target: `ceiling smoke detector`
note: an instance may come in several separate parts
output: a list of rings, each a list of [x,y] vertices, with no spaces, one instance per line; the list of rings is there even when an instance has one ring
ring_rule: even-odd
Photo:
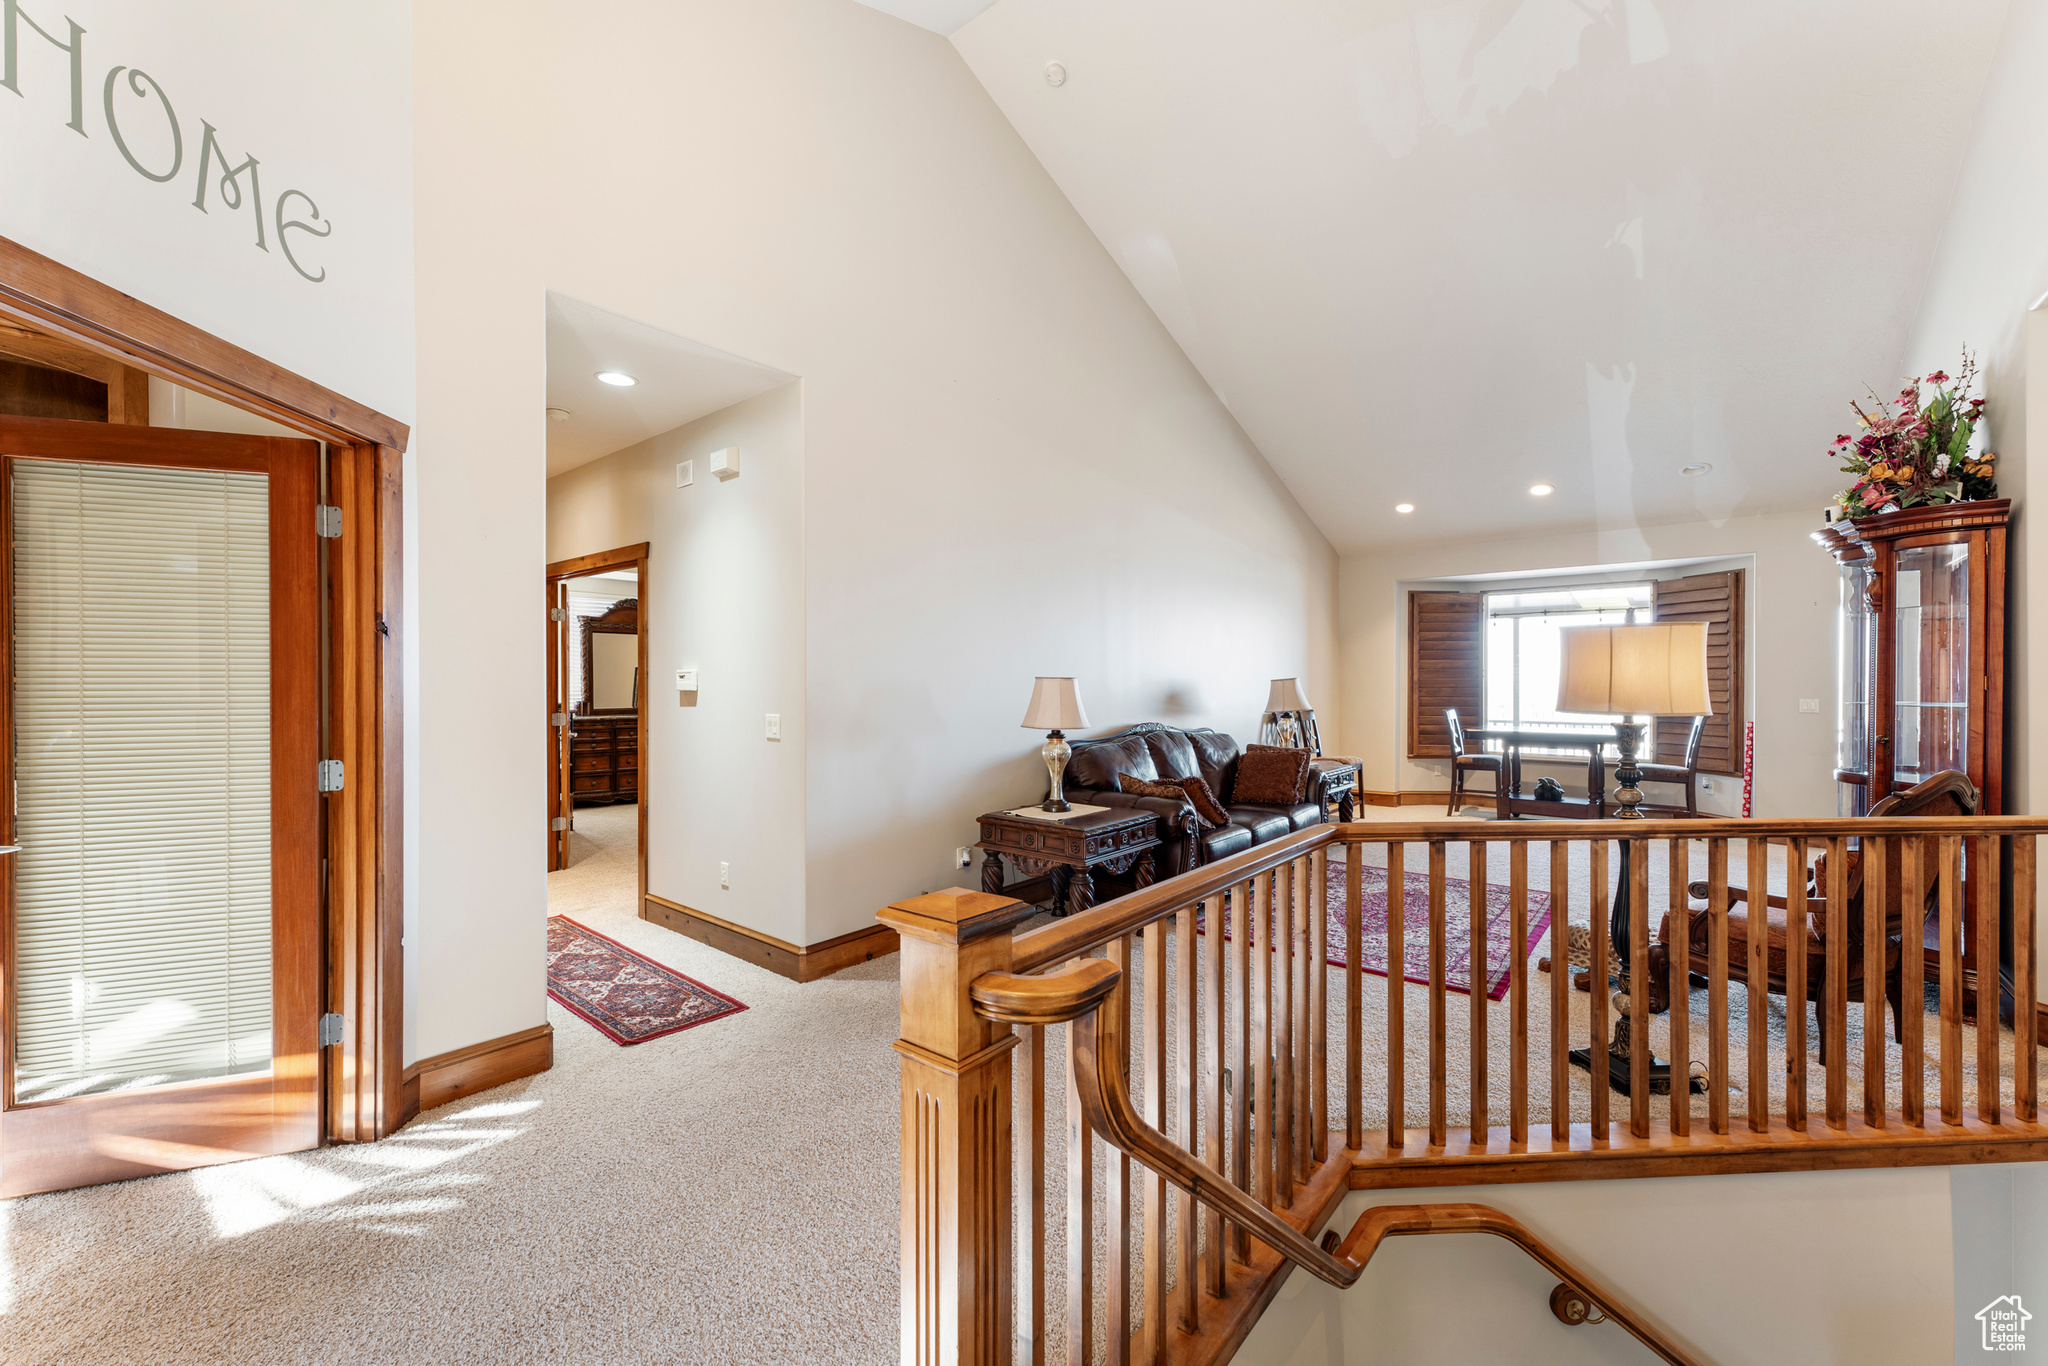
[[[1066,68],[1059,62],[1048,62],[1043,72],[1048,86],[1059,87],[1063,85],[1067,78]]]
[[[1681,467],[1679,473],[1685,477],[1697,477],[1710,473],[1713,467],[1710,463],[1702,462],[1696,462]]]
[[[546,409],[546,415],[550,420],[558,422],[569,420],[571,411],[564,408],[551,406]]]

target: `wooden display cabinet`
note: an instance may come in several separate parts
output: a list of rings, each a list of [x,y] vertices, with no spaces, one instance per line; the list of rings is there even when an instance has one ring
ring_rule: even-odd
[[[2002,814],[2006,669],[2006,538],[2012,503],[1998,499],[1924,507],[1833,523],[1813,535],[1841,566],[1841,604],[1838,619],[1838,720],[1835,771],[1839,816],[1861,815],[1889,794],[1950,768],[1966,773],[1979,793],[1980,814]],[[1978,959],[1974,917],[1966,914],[1965,964],[1972,975]],[[1976,901],[1966,875],[1966,903]]]

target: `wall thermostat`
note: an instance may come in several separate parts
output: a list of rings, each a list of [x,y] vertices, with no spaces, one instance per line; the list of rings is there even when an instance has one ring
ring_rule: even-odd
[[[699,675],[697,670],[678,670],[676,677],[678,690],[682,692],[689,692],[693,693],[699,691]]]
[[[722,481],[736,477],[739,472],[739,449],[735,446],[712,452],[708,458],[709,471]]]

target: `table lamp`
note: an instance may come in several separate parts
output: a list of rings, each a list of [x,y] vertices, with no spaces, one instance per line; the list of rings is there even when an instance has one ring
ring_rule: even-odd
[[[1319,736],[1316,732],[1313,710],[1302,691],[1297,678],[1272,679],[1265,710],[1275,723],[1279,745],[1291,748],[1308,748],[1320,756]]]
[[[1070,727],[1086,727],[1087,722],[1074,679],[1069,677],[1037,677],[1022,728],[1050,731],[1040,752],[1050,774],[1049,794],[1040,809],[1047,812],[1066,812],[1072,808],[1063,796],[1063,774],[1072,750],[1062,731]]]
[[[1617,818],[1642,819],[1637,754],[1645,727],[1631,716],[1687,717],[1712,715],[1708,691],[1705,623],[1653,623],[1637,625],[1576,627],[1560,629],[1559,712],[1622,716],[1615,726],[1619,762],[1615,771]],[[1630,1089],[1631,1022],[1630,1018],[1631,922],[1629,898],[1632,881],[1630,841],[1621,841],[1620,880],[1611,911],[1610,942],[1621,969],[1617,982],[1615,1034],[1608,1054],[1609,1084],[1626,1095]],[[1669,1067],[1649,1057],[1650,1092],[1669,1094],[1673,1085]],[[1592,1049],[1571,1050],[1572,1063],[1593,1070]],[[1605,964],[1594,964],[1595,984],[1605,973]]]
[[[1658,717],[1711,715],[1707,675],[1705,623],[1655,623],[1639,625],[1571,627],[1559,631],[1561,658],[1557,711],[1570,713],[1619,714],[1624,718],[1615,724],[1619,762],[1615,771],[1617,818],[1640,820],[1642,795],[1636,785],[1642,776],[1636,761],[1645,725],[1626,718],[1643,714]]]

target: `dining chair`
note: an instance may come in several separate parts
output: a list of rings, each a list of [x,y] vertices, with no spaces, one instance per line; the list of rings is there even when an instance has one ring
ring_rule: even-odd
[[[1445,711],[1453,757],[1452,785],[1446,815],[1456,815],[1462,804],[1465,788],[1465,777],[1468,772],[1485,771],[1493,775],[1496,797],[1502,778],[1503,756],[1479,753],[1468,753],[1464,733],[1457,710],[1453,708]]]
[[[1696,778],[1698,755],[1706,717],[1696,716],[1691,719],[1691,724],[1682,754],[1682,762],[1675,764],[1639,763],[1638,785],[1649,782],[1682,784],[1684,790],[1686,815],[1697,816]]]

